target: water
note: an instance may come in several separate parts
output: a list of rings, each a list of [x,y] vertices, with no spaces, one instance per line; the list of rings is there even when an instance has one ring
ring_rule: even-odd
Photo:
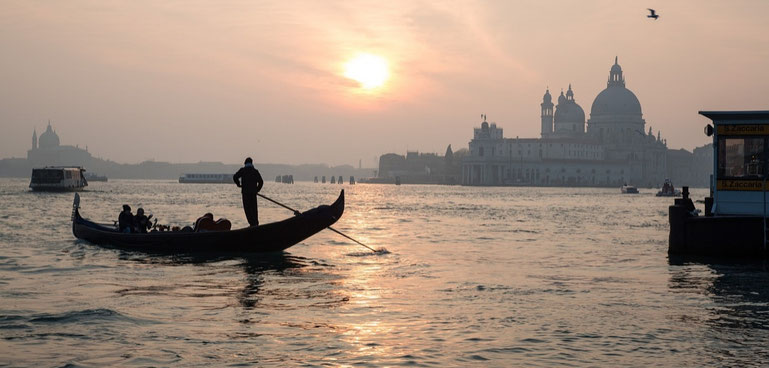
[[[210,258],[159,256],[105,249],[74,239],[69,218],[73,194],[44,194],[27,192],[28,180],[2,179],[0,189],[0,366],[448,366],[765,366],[769,360],[769,274],[763,264],[716,263],[669,260],[667,256],[667,198],[655,198],[652,189],[642,189],[640,195],[620,195],[619,189],[563,188],[478,188],[435,186],[336,185],[304,183],[289,185],[268,183],[262,193],[297,209],[332,203],[341,188],[346,189],[347,209],[335,228],[375,248],[386,248],[387,253],[374,253],[326,230],[278,255]],[[188,185],[158,181],[116,181],[92,184],[82,194],[82,215],[100,221],[115,219],[123,203],[144,208],[165,223],[187,224],[206,211],[232,220],[235,227],[246,225],[236,187],[229,185]],[[291,216],[288,211],[260,200],[260,222],[265,223]],[[693,190],[693,198],[702,198],[707,190]]]

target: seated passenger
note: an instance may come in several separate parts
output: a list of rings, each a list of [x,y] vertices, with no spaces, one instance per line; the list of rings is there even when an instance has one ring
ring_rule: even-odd
[[[198,218],[195,222],[193,229],[194,232],[198,232],[202,230],[210,230],[210,225],[214,223],[213,217],[213,213],[207,213],[202,216]]]
[[[211,231],[229,231],[231,228],[231,222],[225,218],[221,218],[215,221],[213,220],[214,216],[210,213],[206,213],[206,214],[196,220],[194,228],[194,232]]]
[[[136,232],[141,233],[147,233],[147,231],[152,225],[150,221],[153,215],[145,216],[143,208],[138,208],[136,216],[134,218],[134,224]]]
[[[219,218],[215,223],[217,227],[216,230],[221,231],[227,231],[231,230],[231,222],[225,218]]]
[[[132,213],[131,214],[131,209],[129,205],[125,204],[123,206],[123,211],[119,214],[118,223],[118,228],[119,232],[124,233],[131,233],[134,226],[134,217]]]

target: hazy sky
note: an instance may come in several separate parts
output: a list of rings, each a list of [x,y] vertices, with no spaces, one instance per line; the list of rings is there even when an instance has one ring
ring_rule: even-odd
[[[696,114],[698,110],[737,109],[768,109],[769,77],[769,1],[511,1],[285,1],[105,1],[63,1],[0,1],[0,157],[25,157],[35,126],[40,134],[50,118],[64,144],[87,146],[93,155],[122,162],[137,162],[149,159],[177,162],[216,161],[239,163],[248,154],[258,162],[351,164],[372,167],[378,154],[410,150],[443,153],[449,143],[455,149],[466,148],[482,112],[504,129],[505,137],[540,137],[540,101],[548,85],[555,96],[571,82],[576,100],[589,116],[592,100],[606,86],[609,70],[617,55],[629,88],[640,99],[646,123],[668,140],[668,147],[690,149],[708,142],[701,130],[708,120]],[[390,77],[382,87],[366,90],[345,75],[345,64],[358,53],[378,54],[388,62]],[[661,16],[657,21],[646,18],[647,8],[655,8]]]

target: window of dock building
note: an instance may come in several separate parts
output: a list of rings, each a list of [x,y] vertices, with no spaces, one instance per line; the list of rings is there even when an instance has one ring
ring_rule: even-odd
[[[765,148],[766,146],[764,137],[733,137],[719,137],[718,142],[718,178],[731,178],[754,177],[763,176],[766,156]]]

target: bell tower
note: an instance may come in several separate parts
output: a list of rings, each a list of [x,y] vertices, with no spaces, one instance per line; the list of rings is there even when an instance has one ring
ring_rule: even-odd
[[[541,135],[543,138],[547,137],[553,133],[554,113],[553,105],[552,101],[552,97],[549,92],[549,87],[543,97],[543,101],[541,104]]]

